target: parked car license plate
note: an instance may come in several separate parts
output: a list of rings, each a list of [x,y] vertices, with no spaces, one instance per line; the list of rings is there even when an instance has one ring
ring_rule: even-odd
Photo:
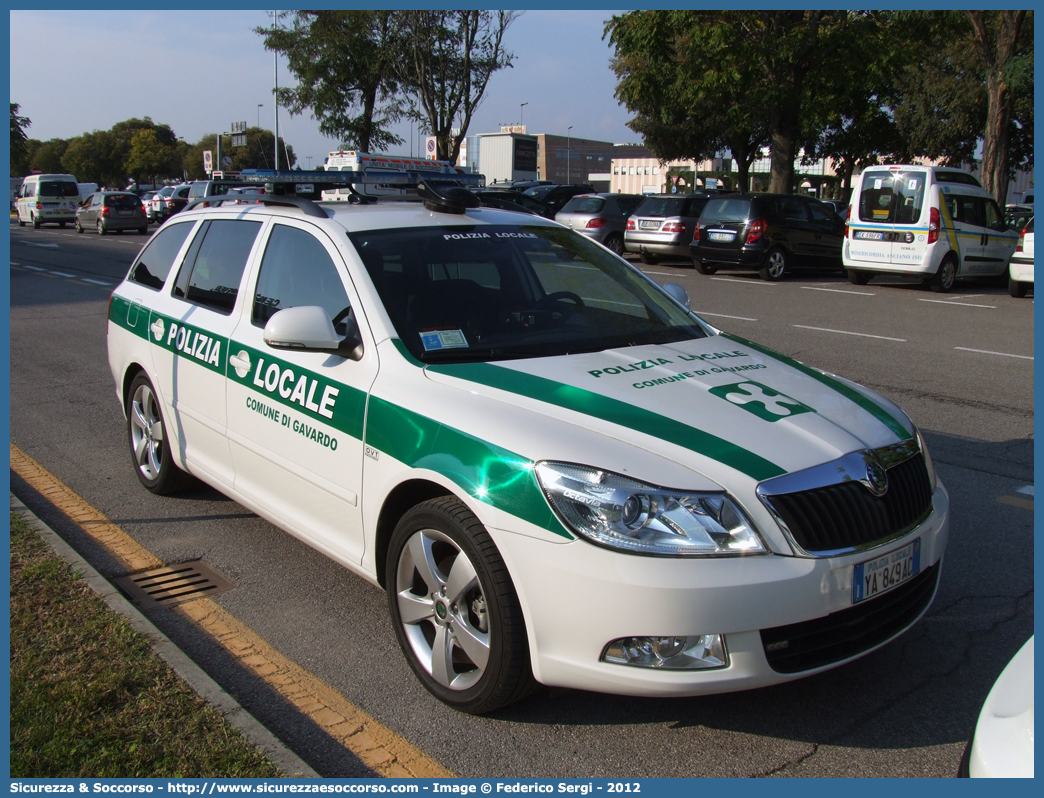
[[[883,232],[871,231],[856,231],[855,236],[856,239],[869,240],[882,240],[884,236]]]
[[[902,548],[855,565],[853,576],[853,604],[857,603],[885,592],[909,580],[920,571],[920,538]]]
[[[715,241],[730,242],[734,240],[735,235],[734,233],[716,232],[711,232],[709,235],[709,239]]]
[[[123,216],[129,216],[134,215],[135,211],[127,209],[129,210],[118,210],[116,215]]]
[[[644,230],[658,230],[660,226],[660,222],[653,220],[642,220],[640,223],[640,228]]]

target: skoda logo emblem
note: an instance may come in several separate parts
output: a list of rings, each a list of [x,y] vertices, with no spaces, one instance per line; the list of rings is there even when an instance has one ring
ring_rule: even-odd
[[[876,462],[868,462],[866,468],[866,476],[867,484],[871,492],[876,496],[880,496],[884,495],[888,487],[888,479],[886,471]]]

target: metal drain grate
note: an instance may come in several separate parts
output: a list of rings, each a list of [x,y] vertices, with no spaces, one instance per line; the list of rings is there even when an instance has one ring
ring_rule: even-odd
[[[144,609],[152,609],[171,606],[207,596],[213,596],[227,591],[235,587],[230,581],[201,561],[192,561],[172,566],[168,566],[115,578],[113,581]]]

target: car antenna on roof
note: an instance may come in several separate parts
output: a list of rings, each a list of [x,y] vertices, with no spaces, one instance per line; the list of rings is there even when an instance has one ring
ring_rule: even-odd
[[[429,210],[443,213],[464,214],[467,209],[481,206],[480,200],[472,192],[465,188],[457,186],[451,186],[443,187],[441,192],[426,180],[420,180],[417,185],[418,196],[423,200],[424,207]]]

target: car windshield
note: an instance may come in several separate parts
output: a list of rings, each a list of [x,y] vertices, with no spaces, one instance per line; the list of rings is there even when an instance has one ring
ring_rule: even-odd
[[[40,181],[38,195],[45,197],[79,197],[79,187],[75,182],[55,181]]]
[[[751,203],[750,199],[738,198],[716,198],[708,201],[700,217],[701,223],[743,222],[747,220]]]
[[[601,212],[605,205],[606,200],[600,197],[576,196],[569,200],[560,212],[567,213],[578,213],[595,214]]]
[[[552,356],[645,344],[674,342],[707,336],[697,319],[668,297],[644,275],[584,237],[562,228],[523,224],[511,225],[432,227],[361,232],[348,234],[366,267],[401,340],[414,356],[423,362],[457,362]]]
[[[685,202],[683,197],[651,197],[644,200],[634,213],[638,216],[663,218],[661,217],[677,216],[681,215]]]
[[[860,221],[899,224],[915,224],[920,218],[925,192],[927,172],[912,170],[904,173],[880,170],[868,170],[862,177],[857,213]]]
[[[540,186],[536,186],[525,190],[524,193],[539,200],[543,200],[556,186],[552,185],[544,185]]]
[[[124,194],[106,195],[104,199],[104,205],[107,207],[124,208],[124,209],[140,207],[141,201],[135,194]]]

